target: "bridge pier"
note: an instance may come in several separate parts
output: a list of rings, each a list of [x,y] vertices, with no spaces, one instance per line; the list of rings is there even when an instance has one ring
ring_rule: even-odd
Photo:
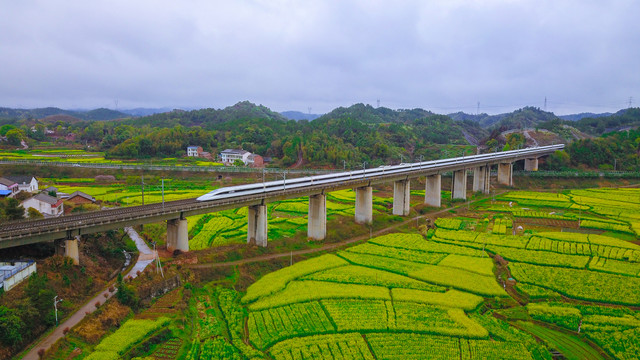
[[[487,194],[490,192],[490,167],[486,166],[480,166],[474,169],[473,186],[473,192],[477,192],[481,191],[482,193]]]
[[[372,212],[372,188],[373,187],[369,186],[364,187],[356,188],[355,211],[355,222],[359,224],[371,224],[373,219]]]
[[[462,170],[458,170],[453,172],[452,193],[452,199],[466,199],[467,177],[467,173],[466,168]]]
[[[55,240],[54,243],[55,250],[55,254],[71,258],[74,264],[75,265],[79,265],[79,253],[78,242],[80,239],[80,235],[78,235],[73,237],[73,239],[65,239]]]
[[[409,215],[410,209],[410,182],[411,181],[407,180],[394,181],[394,187],[393,210],[393,215],[405,216]]]
[[[512,175],[513,167],[513,163],[499,163],[498,166],[498,183],[503,185],[512,186],[513,184]]]
[[[172,219],[167,221],[167,250],[170,252],[177,250],[184,252],[189,252],[188,233],[188,223],[187,219]]]
[[[81,237],[78,235],[73,239],[69,239],[65,240],[65,256],[71,258],[73,261],[74,265],[79,265],[79,246],[78,248],[79,241]]]
[[[316,195],[309,196],[308,225],[308,237],[313,240],[323,240],[326,236],[326,196],[323,194],[318,194]]]
[[[441,207],[441,174],[437,174],[435,175],[430,175],[426,177],[425,192],[425,199],[424,204],[435,207]]]
[[[524,170],[527,171],[538,171],[538,158],[526,158],[524,162]]]
[[[247,243],[255,242],[255,244],[259,246],[266,247],[267,245],[267,207],[263,204],[258,205],[250,206],[248,208],[248,224]]]

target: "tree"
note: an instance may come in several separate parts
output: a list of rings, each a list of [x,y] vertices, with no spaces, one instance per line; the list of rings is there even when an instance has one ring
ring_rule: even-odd
[[[122,277],[122,273],[119,273],[117,279],[116,285],[118,290],[115,295],[119,302],[124,305],[128,306],[132,308],[136,308],[138,304],[138,299],[133,289],[125,284]]]
[[[42,213],[40,213],[37,209],[33,208],[28,208],[27,213],[28,211],[28,217],[31,219],[42,218],[44,217]]]
[[[23,219],[24,217],[25,210],[16,198],[9,198],[4,201],[4,205],[2,210],[2,217],[6,220],[16,220]]]
[[[4,306],[0,306],[0,341],[4,344],[8,346],[16,345],[22,341],[22,335],[25,325],[21,318],[19,317],[14,309],[10,309]]]
[[[25,138],[24,132],[21,130],[16,128],[9,130],[6,134],[7,140],[9,144],[17,146],[21,145],[21,141]]]
[[[16,129],[16,126],[8,124],[7,124],[0,127],[0,136],[6,136],[6,135],[9,130]]]
[[[569,167],[570,163],[570,156],[567,152],[563,151],[557,151],[548,156],[545,162],[545,167],[551,170],[564,170]]]
[[[245,165],[243,161],[239,159],[238,159],[234,161],[233,165],[236,166],[243,166]]]
[[[33,305],[38,312],[40,319],[44,320],[47,324],[52,325],[55,321],[53,314],[53,301],[56,294],[49,283],[46,274],[40,275],[38,273],[34,273],[29,277],[27,285],[25,288],[25,292]]]

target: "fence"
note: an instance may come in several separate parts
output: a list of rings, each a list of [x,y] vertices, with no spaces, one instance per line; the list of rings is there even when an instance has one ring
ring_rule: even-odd
[[[36,263],[32,260],[27,261],[0,262],[0,287],[3,287],[6,292],[22,281],[27,278],[36,271]]]
[[[295,169],[263,168],[252,168],[233,166],[189,166],[167,165],[139,164],[102,164],[80,163],[51,161],[29,160],[0,160],[0,164],[7,165],[53,166],[62,167],[73,167],[103,169],[136,170],[171,171],[204,172],[235,173],[282,173],[284,172],[294,174],[325,174],[344,171],[342,170]]]
[[[545,178],[546,177],[571,178],[640,178],[640,172],[607,171],[577,171],[569,170],[567,171],[514,171],[514,176],[521,176]]]

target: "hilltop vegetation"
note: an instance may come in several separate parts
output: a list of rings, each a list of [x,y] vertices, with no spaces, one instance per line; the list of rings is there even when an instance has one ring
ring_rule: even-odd
[[[461,113],[440,116],[424,109],[403,109],[397,110],[361,104],[338,108],[313,120],[290,120],[264,106],[244,101],[223,109],[178,110],[147,116],[107,121],[87,121],[76,119],[77,113],[53,108],[30,110],[1,109],[0,118],[0,135],[7,137],[0,145],[6,147],[20,146],[22,140],[26,140],[29,146],[88,147],[105,152],[106,159],[150,159],[183,157],[187,146],[194,145],[202,146],[204,150],[215,154],[227,148],[240,148],[274,159],[273,166],[288,167],[296,163],[309,167],[350,168],[361,167],[365,161],[369,167],[408,161],[428,160],[476,152],[472,147],[477,145],[491,150],[550,144],[560,142],[573,143],[567,153],[570,158],[552,162],[542,168],[553,169],[574,166],[589,168],[606,167],[614,159],[620,160],[621,169],[629,169],[638,165],[637,154],[632,145],[637,137],[633,132],[621,135],[612,134],[592,139],[588,138],[603,135],[606,130],[632,129],[640,123],[640,109],[628,109],[610,116],[586,117],[574,122],[560,119],[553,114],[533,107],[526,107],[507,114],[493,115],[472,115]],[[88,119],[109,118],[110,110],[100,109],[83,114]],[[607,149],[598,154],[587,154],[595,147]]]

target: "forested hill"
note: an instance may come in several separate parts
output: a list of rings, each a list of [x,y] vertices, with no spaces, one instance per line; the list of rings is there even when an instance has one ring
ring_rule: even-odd
[[[243,101],[231,106],[218,110],[211,108],[190,111],[176,110],[133,119],[124,120],[120,123],[136,126],[167,127],[173,127],[177,125],[181,125],[186,127],[199,126],[205,129],[214,129],[217,125],[228,122],[242,120],[265,119],[286,122],[288,119],[264,106],[260,105],[256,105],[248,101]]]
[[[543,111],[535,107],[526,107],[516,110],[510,113],[506,113],[494,115],[489,115],[485,113],[473,115],[460,112],[447,115],[455,120],[469,120],[477,123],[483,128],[490,130],[494,130],[505,131],[515,129],[536,128],[539,124],[559,118],[556,115],[550,112]]]
[[[593,135],[601,135],[610,132],[631,128],[638,128],[640,125],[640,108],[630,108],[621,110],[609,116],[589,117],[583,118],[571,124],[583,132]]]

